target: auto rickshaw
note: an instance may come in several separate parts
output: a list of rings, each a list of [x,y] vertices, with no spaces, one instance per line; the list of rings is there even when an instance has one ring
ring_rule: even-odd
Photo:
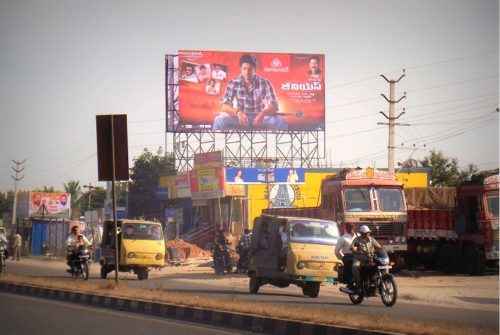
[[[287,287],[291,284],[301,287],[304,295],[314,298],[318,296],[321,283],[327,282],[334,283],[338,277],[335,267],[339,262],[334,253],[334,247],[339,237],[339,230],[336,222],[319,219],[263,215],[254,221],[252,237],[250,263],[248,274],[250,278],[249,289],[251,293],[257,293],[262,285],[269,284],[279,287]]]
[[[120,220],[117,222],[118,230],[118,245],[119,263],[118,270],[121,272],[132,272],[137,274],[139,280],[147,279],[149,271],[153,268],[163,268],[165,265],[165,244],[163,232],[161,224],[156,222],[137,220]],[[101,255],[100,262],[101,268],[100,275],[102,279],[105,279],[108,273],[115,270],[115,235],[114,222],[110,220],[104,222],[103,229],[103,236],[101,246]]]

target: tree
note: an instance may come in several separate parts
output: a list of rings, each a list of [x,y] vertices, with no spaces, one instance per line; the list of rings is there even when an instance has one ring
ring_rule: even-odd
[[[71,196],[71,208],[76,208],[80,197],[81,191],[81,187],[79,183],[79,181],[73,180],[68,180],[67,184],[63,182],[63,185],[66,193],[69,193]]]
[[[424,167],[431,168],[430,177],[430,181],[432,186],[442,187],[446,186],[450,187],[457,186],[464,181],[469,180],[472,174],[476,173],[478,170],[474,164],[469,164],[466,170],[459,170],[458,161],[456,158],[451,158],[445,157],[441,151],[437,151],[433,149],[428,156],[424,157],[424,159],[420,160],[420,164]]]
[[[175,164],[175,160],[173,154],[162,155],[162,148],[160,147],[155,155],[146,148],[139,157],[134,159],[134,165],[131,169],[129,189],[129,217],[136,217],[140,216],[145,217],[157,217],[161,215],[161,206],[155,198],[155,192],[158,185],[158,180],[161,175],[176,175]]]
[[[88,191],[81,196],[78,202],[78,209],[82,215],[91,208],[92,209],[103,208],[106,198],[106,189],[100,188],[95,188],[89,191]],[[89,198],[91,203],[89,208]],[[91,196],[89,197],[89,193],[92,192]]]

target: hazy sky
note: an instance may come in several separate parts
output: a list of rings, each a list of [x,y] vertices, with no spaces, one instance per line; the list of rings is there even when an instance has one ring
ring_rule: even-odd
[[[408,97],[397,105],[398,114],[404,106],[407,112],[398,121],[412,125],[396,129],[397,161],[426,156],[431,148],[441,150],[447,156],[457,158],[462,167],[474,162],[481,169],[497,167],[499,160],[499,125],[497,112],[499,88],[499,0],[347,1],[319,0],[301,1],[185,1],[0,0],[0,192],[14,188],[12,161],[26,159],[20,189],[42,188],[45,184],[63,190],[62,183],[72,179],[97,184],[95,114],[128,114],[129,154],[131,160],[147,148],[155,152],[159,146],[165,147],[165,85],[164,54],[177,54],[178,49],[312,53],[324,53],[326,58],[326,156],[333,167],[353,165],[387,167],[387,127],[376,124],[386,121],[379,112],[388,110],[388,104],[379,94],[389,95],[389,84],[378,75],[382,74],[397,80],[405,67],[407,76],[397,84],[398,98],[406,91]]]

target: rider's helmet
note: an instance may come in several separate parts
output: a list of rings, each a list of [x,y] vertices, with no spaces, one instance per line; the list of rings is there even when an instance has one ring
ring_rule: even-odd
[[[370,231],[369,227],[366,225],[362,225],[360,228],[359,232],[363,234],[365,233],[369,233]]]

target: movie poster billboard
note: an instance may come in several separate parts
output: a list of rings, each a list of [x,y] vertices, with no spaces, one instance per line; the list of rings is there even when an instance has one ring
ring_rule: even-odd
[[[70,218],[71,202],[71,194],[67,193],[56,193],[34,192],[29,192],[29,216],[31,217],[58,218]]]
[[[324,54],[269,53],[180,50],[178,70],[179,86],[179,118],[176,130],[189,131],[211,130],[215,131],[254,130],[275,132],[280,131],[302,131],[325,130],[325,87],[324,83],[325,59]],[[169,122],[169,128],[174,126]]]
[[[264,183],[281,184],[303,184],[305,181],[305,168],[240,168],[236,167],[234,168],[226,168],[226,183],[231,184],[260,184]]]

